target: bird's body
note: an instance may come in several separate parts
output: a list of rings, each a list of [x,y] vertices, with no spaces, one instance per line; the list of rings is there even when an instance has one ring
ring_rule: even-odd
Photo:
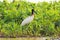
[[[33,14],[32,16],[30,16],[25,19],[24,20],[21,24],[21,26],[23,26],[29,23],[33,20],[34,16]]]
[[[32,9],[32,15],[28,17],[22,21],[21,26],[23,26],[31,22],[34,18],[34,9]]]

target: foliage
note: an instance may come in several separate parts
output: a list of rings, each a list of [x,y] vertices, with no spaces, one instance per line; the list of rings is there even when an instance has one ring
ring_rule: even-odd
[[[53,2],[49,3],[45,2],[34,4],[36,3],[32,3],[21,1],[17,2],[17,1],[9,3],[6,1],[2,2],[0,2],[0,33],[2,33],[2,35],[10,37],[14,37],[23,36],[53,36],[57,35],[55,36],[59,35],[60,29],[59,31],[60,27],[60,1],[58,2],[51,3]],[[34,8],[35,12],[35,16],[34,20],[30,23],[22,27],[23,26],[20,26],[22,21],[27,17],[31,15],[31,9]]]

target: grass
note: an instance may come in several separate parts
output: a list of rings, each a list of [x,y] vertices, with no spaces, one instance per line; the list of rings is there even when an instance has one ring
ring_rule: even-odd
[[[3,36],[10,37],[14,37],[27,36],[59,36],[60,34],[60,29],[59,31],[60,27],[60,1],[58,2],[53,2],[55,3],[50,2],[52,3],[43,2],[35,4],[36,3],[29,3],[31,2],[27,3],[29,2],[20,1],[18,2],[16,1],[9,3],[6,1],[2,2],[0,2],[0,35]],[[31,9],[34,8],[35,12],[35,16],[33,21],[30,23],[22,27],[20,26],[22,21],[27,17],[31,15]],[[23,31],[22,29],[23,27]]]

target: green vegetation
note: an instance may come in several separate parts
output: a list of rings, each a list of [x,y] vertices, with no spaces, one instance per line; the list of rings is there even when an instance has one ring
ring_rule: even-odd
[[[2,35],[8,37],[13,37],[26,36],[56,36],[60,35],[60,1],[58,2],[50,3],[44,2],[40,3],[42,2],[36,4],[34,3],[30,3],[22,1],[17,2],[17,1],[10,3],[9,3],[6,1],[2,2],[0,2],[0,35]],[[31,9],[34,8],[35,12],[35,16],[34,20],[30,23],[22,27],[20,26],[22,21],[27,17],[31,15]]]

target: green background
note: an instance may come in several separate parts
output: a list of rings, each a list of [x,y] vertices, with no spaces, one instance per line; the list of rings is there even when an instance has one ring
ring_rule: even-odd
[[[60,34],[60,1],[58,2],[52,2],[54,3],[50,2],[52,3],[44,2],[40,2],[36,4],[37,3],[32,3],[23,1],[19,1],[19,2],[16,1],[9,3],[6,1],[2,2],[0,2],[0,35],[3,36],[10,37],[14,37],[27,36],[59,36]],[[27,17],[31,15],[31,11],[33,7],[35,11],[35,13],[34,20],[30,23],[22,27],[21,24],[22,21]]]

